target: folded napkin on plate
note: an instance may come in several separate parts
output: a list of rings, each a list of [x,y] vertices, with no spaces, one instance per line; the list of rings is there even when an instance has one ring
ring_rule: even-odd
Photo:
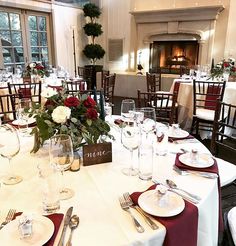
[[[51,214],[44,217],[46,217],[50,219],[53,223],[54,225],[54,232],[52,236],[46,244],[43,245],[46,246],[53,246],[54,242],[56,237],[62,221],[64,216],[64,215],[60,213],[55,213],[57,214]],[[13,219],[13,220],[18,216],[19,216],[23,213],[21,212],[17,212],[19,213],[16,213]]]
[[[157,219],[160,223],[164,225],[166,229],[166,234],[164,242],[164,245],[173,246],[179,245],[184,246],[193,246],[197,245],[198,220],[198,210],[196,206],[187,201],[185,201],[185,207],[183,211],[179,214],[175,216],[169,217],[161,217],[153,216],[153,218]],[[131,197],[133,201],[137,206],[138,204],[138,200],[139,196],[144,192],[135,192],[131,194]],[[156,185],[152,185],[148,190],[155,189]]]
[[[26,128],[27,126],[27,125],[20,125],[16,124],[12,122],[8,122],[9,125],[11,125],[16,128]],[[28,125],[28,127],[33,127],[37,125],[36,122],[34,122],[29,124]]]
[[[214,163],[212,166],[205,168],[203,168],[191,167],[184,164],[179,160],[179,155],[180,157],[181,153],[177,153],[179,154],[176,154],[175,165],[182,170],[186,170],[201,171],[212,173],[214,173],[218,174],[218,180],[217,178],[218,183],[218,187],[219,201],[219,230],[221,233],[224,229],[223,222],[222,212],[221,201],[221,190],[220,179],[218,167],[217,162],[213,157]]]
[[[189,139],[193,139],[195,138],[191,135],[187,135],[189,136],[183,138],[173,137],[168,137],[168,141],[171,142],[180,140]]]

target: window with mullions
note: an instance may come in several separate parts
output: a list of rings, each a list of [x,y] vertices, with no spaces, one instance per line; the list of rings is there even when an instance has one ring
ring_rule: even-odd
[[[49,59],[48,52],[47,31],[46,24],[46,17],[42,16],[36,16],[30,15],[29,17],[28,15],[28,20],[30,36],[31,56],[31,60],[34,61],[42,61],[48,63]]]
[[[24,64],[23,39],[22,41],[22,30],[21,26],[20,15],[16,13],[14,13],[0,12],[0,33],[3,58],[4,65],[8,66],[12,66],[14,64],[19,65]]]
[[[69,4],[80,6],[82,7],[83,5],[90,2],[89,0],[55,0],[55,2],[57,2]]]

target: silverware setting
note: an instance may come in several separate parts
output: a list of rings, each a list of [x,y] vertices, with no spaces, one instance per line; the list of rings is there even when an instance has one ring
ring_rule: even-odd
[[[186,170],[182,170],[177,167],[178,166],[173,166],[173,170],[177,172],[179,174],[184,176],[187,175],[191,174],[206,178],[213,179],[218,178],[218,175],[214,173],[211,173],[199,171]]]
[[[79,221],[80,221],[78,216],[77,215],[73,215],[70,219],[69,223],[69,227],[71,230],[69,238],[66,244],[66,246],[72,246],[71,240],[72,238],[73,231],[78,227],[79,223]]]
[[[159,228],[153,220],[138,206],[134,204],[131,198],[129,193],[127,192],[123,194],[124,198],[130,207],[134,208],[144,219],[147,224],[154,230],[158,229]]]
[[[198,200],[176,189],[174,189],[170,187],[166,184],[164,184],[158,181],[153,179],[152,181],[156,184],[160,184],[166,187],[168,190],[173,192],[179,195],[184,199],[195,204],[198,204],[200,200]]]
[[[144,229],[137,219],[136,219],[130,210],[130,207],[123,196],[120,196],[119,199],[120,205],[123,210],[129,213],[131,217],[133,222],[136,229],[139,233],[143,233],[144,231]]]
[[[16,210],[15,209],[11,209],[9,210],[4,222],[2,222],[0,226],[0,230],[13,219],[16,212]]]

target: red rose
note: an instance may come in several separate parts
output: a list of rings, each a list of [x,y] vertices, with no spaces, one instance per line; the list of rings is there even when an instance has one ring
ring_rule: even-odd
[[[38,70],[43,70],[44,68],[45,67],[40,64],[36,64],[35,68]]]
[[[86,115],[88,119],[95,120],[98,118],[98,114],[96,110],[97,109],[92,108],[88,108],[87,111]]]
[[[96,102],[89,96],[84,102],[84,106],[88,108],[92,108],[96,106]]]
[[[232,72],[236,72],[236,67],[232,67],[231,71],[232,69]]]
[[[66,98],[66,100],[64,101],[64,105],[68,107],[77,107],[79,105],[79,101],[77,97],[70,97]]]
[[[231,65],[227,62],[224,62],[223,66],[225,67],[229,67]]]
[[[51,107],[55,106],[55,102],[53,100],[47,99],[47,100],[44,105],[45,108],[48,109]]]

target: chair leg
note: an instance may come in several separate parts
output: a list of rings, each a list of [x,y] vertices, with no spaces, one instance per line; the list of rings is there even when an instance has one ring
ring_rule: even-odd
[[[193,116],[192,123],[190,133],[193,134],[194,133],[195,123],[195,118]]]

